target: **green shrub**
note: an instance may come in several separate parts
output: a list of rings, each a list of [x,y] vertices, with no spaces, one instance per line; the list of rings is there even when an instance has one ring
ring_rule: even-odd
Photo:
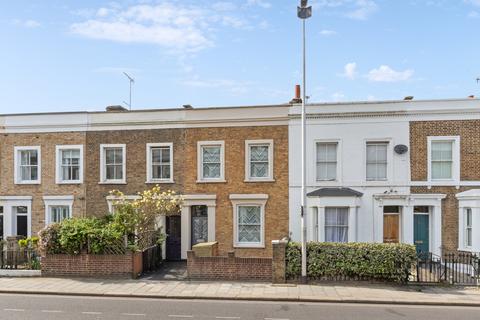
[[[118,247],[119,243],[121,244],[123,240],[123,233],[113,224],[106,219],[94,218],[74,218],[65,220],[60,223],[53,224],[48,226],[39,232],[41,249],[46,253],[55,254],[80,254],[83,250],[93,254],[103,254],[107,248]]]
[[[310,279],[335,278],[342,277],[354,279],[362,279],[388,281],[400,283],[405,283],[408,279],[416,258],[415,246],[403,244],[361,243],[314,243],[312,242],[307,244],[307,274]],[[286,256],[286,274],[289,279],[295,278],[301,275],[301,248],[299,243],[289,243],[287,247]]]

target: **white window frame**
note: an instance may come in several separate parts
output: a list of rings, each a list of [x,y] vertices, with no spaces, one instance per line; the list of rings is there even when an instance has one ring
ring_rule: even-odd
[[[115,212],[115,204],[123,199],[127,201],[133,201],[138,200],[142,197],[138,195],[126,195],[122,198],[114,195],[110,195],[106,197],[106,199],[108,207],[108,212],[113,215]]]
[[[14,184],[41,184],[42,169],[41,152],[41,146],[15,146],[14,149]],[[20,151],[27,151],[29,150],[33,150],[37,151],[38,162],[37,169],[37,180],[21,180],[21,173],[20,166],[21,162]]]
[[[225,144],[223,140],[221,141],[198,141],[197,144],[197,183],[211,183],[226,182],[225,179]],[[220,146],[220,162],[221,160],[220,169],[220,177],[216,178],[203,178],[203,154],[202,150],[204,146]]]
[[[459,182],[460,180],[460,136],[427,136],[428,145],[427,149],[428,173],[428,182]],[[431,157],[432,149],[432,142],[440,142],[442,141],[449,142],[453,142],[452,149],[452,179],[433,179],[432,176],[432,155]]]
[[[16,223],[16,215],[14,214],[13,207],[23,206],[27,207],[27,214],[23,214],[27,216],[27,236],[30,237],[32,236],[32,196],[0,196],[0,205],[4,207],[4,238],[15,235],[17,226]]]
[[[146,147],[147,171],[147,178],[146,183],[174,183],[173,174],[173,147],[173,143],[170,142],[166,143],[147,143]],[[163,147],[168,147],[170,151],[170,179],[157,179],[153,178],[153,172],[152,168],[153,164],[152,155],[152,148],[161,148]]]
[[[392,143],[391,139],[367,139],[366,141],[365,139],[364,149],[365,155],[364,164],[365,180],[370,183],[381,182],[383,182],[388,181],[391,175],[391,164],[392,160],[391,153]],[[372,179],[368,178],[367,172],[368,160],[368,155],[367,148],[369,144],[386,144],[387,149],[386,153],[386,177],[383,179]]]
[[[464,243],[464,247],[468,249],[472,249],[473,243],[473,212],[472,208],[468,207],[467,207],[465,208],[464,209],[463,225]],[[472,236],[471,237],[471,242],[469,245],[468,240],[468,231],[469,229]],[[470,227],[468,224],[468,214],[470,214]]]
[[[274,141],[271,139],[265,139],[263,140],[245,140],[245,182],[274,182]],[[251,146],[268,146],[268,177],[253,177],[249,174],[251,174]]]
[[[43,198],[45,206],[45,224],[46,226],[52,223],[53,223],[50,218],[51,218],[50,211],[52,207],[61,206],[65,206],[69,208],[69,217],[67,218],[72,218],[73,214],[73,208],[74,196],[72,195],[64,195],[60,196],[44,196]]]
[[[350,232],[351,225],[350,220],[351,215],[350,212],[351,208],[350,207],[340,206],[329,206],[324,208],[324,215],[323,219],[324,219],[323,227],[324,241],[327,242],[326,235],[326,231],[327,227],[338,227],[347,228],[347,241],[345,242],[330,242],[333,243],[348,243],[353,241],[351,240],[350,239],[351,230]],[[327,225],[327,221],[326,217],[328,208],[329,209],[336,209],[338,215],[338,209],[346,209],[347,221],[347,225]]]
[[[83,157],[84,153],[83,152],[84,149],[83,145],[56,145],[56,184],[83,184],[84,161]],[[62,150],[80,150],[79,175],[79,180],[64,180],[62,176],[63,171],[62,168]]]
[[[231,194],[229,197],[232,203],[233,211],[233,228],[234,232],[233,243],[234,248],[265,248],[265,208],[268,198],[268,194]],[[256,206],[260,207],[261,220],[260,237],[261,241],[257,243],[246,243],[238,241],[238,213],[239,207],[243,206]]]
[[[126,169],[126,144],[101,144],[100,147],[100,184],[126,184],[126,178],[127,174]],[[122,167],[123,175],[122,179],[106,179],[106,163],[105,150],[108,148],[122,148]]]
[[[341,181],[340,176],[340,172],[341,166],[340,168],[341,160],[341,154],[340,150],[341,146],[341,141],[339,140],[315,140],[314,143],[314,166],[315,176],[314,178],[317,183],[332,182],[337,182]],[[319,144],[336,144],[336,174],[335,179],[332,180],[328,179],[317,179],[317,165],[318,161],[317,154],[317,149]]]

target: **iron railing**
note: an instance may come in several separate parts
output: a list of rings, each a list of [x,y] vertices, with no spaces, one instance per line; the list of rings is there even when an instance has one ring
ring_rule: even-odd
[[[38,253],[36,249],[32,248],[19,247],[19,246],[12,247],[8,247],[0,243],[0,269],[40,269],[40,262]]]
[[[435,255],[431,253],[419,253],[418,256],[414,272],[409,282],[426,283],[442,283],[456,285],[480,285],[480,253],[460,252],[452,252],[450,253],[445,253],[441,256]]]

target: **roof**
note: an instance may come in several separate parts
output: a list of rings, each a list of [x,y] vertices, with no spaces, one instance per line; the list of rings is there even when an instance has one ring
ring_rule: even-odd
[[[312,197],[359,197],[363,196],[363,193],[357,191],[350,188],[321,188],[319,189],[314,191],[307,194],[307,196]]]

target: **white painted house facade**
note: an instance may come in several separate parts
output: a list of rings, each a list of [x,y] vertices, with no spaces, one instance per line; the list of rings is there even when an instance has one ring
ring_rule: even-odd
[[[478,100],[465,100],[421,101],[396,101],[353,103],[315,104],[307,105],[306,162],[306,225],[307,241],[334,242],[398,242],[414,244],[426,251],[440,254],[442,249],[442,201],[447,195],[440,193],[410,193],[411,186],[428,186],[432,181],[410,181],[410,121],[454,119],[464,116],[454,112],[464,107],[472,111],[480,106]],[[289,134],[289,199],[290,213],[289,224],[291,237],[295,242],[301,239],[300,205],[301,201],[301,105],[293,105],[290,111]],[[424,240],[419,233],[420,227],[425,229]],[[439,181],[432,184],[442,185]],[[420,247],[425,241],[426,247]],[[453,161],[458,164],[459,159]]]

